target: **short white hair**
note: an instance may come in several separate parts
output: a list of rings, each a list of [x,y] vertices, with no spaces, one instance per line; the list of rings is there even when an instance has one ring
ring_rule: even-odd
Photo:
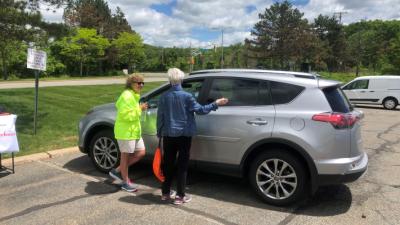
[[[176,85],[181,84],[184,77],[184,72],[177,68],[170,68],[167,73],[168,73],[168,75],[169,81],[171,85]]]

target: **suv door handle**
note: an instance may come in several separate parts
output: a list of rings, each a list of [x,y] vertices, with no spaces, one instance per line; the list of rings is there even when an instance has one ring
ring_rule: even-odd
[[[265,125],[268,124],[268,121],[260,119],[261,118],[258,118],[254,120],[248,120],[247,123],[248,124],[255,126]]]
[[[374,91],[368,91],[371,92],[376,92]]]

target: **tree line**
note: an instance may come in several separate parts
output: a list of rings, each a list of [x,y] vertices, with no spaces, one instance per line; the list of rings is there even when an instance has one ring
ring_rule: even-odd
[[[102,0],[41,0],[49,4],[54,4],[64,8],[63,23],[45,23],[38,9],[39,1],[1,0],[0,5],[0,65],[3,79],[33,77],[32,71],[26,69],[26,56],[28,47],[34,47],[46,51],[48,56],[47,71],[42,74],[46,76],[58,76],[62,75],[79,76],[102,75],[119,75],[124,68],[133,71],[164,71],[170,67],[178,67],[185,71],[194,69],[231,68],[258,68],[303,71],[353,72],[357,74],[362,70],[385,74],[400,74],[400,21],[365,20],[345,25],[334,16],[320,15],[311,22],[304,18],[304,14],[287,1],[275,3],[260,13],[258,22],[253,26],[250,37],[239,43],[224,47],[219,46],[209,49],[152,46],[144,43],[142,37],[129,24],[122,9],[117,8],[113,14],[106,1]]]

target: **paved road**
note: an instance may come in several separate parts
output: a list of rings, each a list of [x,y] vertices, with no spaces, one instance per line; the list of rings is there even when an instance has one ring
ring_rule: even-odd
[[[151,174],[149,165],[141,164],[132,169],[133,179],[140,184],[140,191],[136,195],[120,191],[118,187],[110,183],[107,176],[96,171],[87,156],[77,153],[17,166],[15,174],[0,173],[0,224],[160,224],[303,224],[325,224],[400,224],[400,110],[389,111],[378,108],[364,108],[366,115],[363,121],[363,129],[362,133],[365,148],[370,158],[370,165],[366,175],[355,183],[321,188],[313,198],[306,202],[289,207],[282,208],[269,206],[260,201],[251,190],[246,182],[239,179],[200,173],[192,173],[191,184],[187,187],[193,198],[192,202],[178,207],[160,202],[159,185]]]
[[[61,80],[45,81],[39,80],[39,87],[60,86],[69,86],[92,85],[101,85],[118,84],[122,84],[126,82],[126,78],[121,76],[122,77],[98,78],[74,79],[65,80]],[[5,89],[26,88],[31,88],[35,87],[35,81],[33,80],[31,81],[16,81],[0,82],[0,89]],[[144,73],[145,81],[148,82],[163,81],[167,81],[167,75],[164,73]]]

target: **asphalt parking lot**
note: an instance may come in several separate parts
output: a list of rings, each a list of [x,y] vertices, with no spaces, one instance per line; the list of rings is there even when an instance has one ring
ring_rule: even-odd
[[[378,107],[360,107],[359,109],[365,112],[362,134],[365,149],[370,159],[368,172],[357,181],[353,183],[321,188],[311,200],[288,207],[281,208],[264,204],[251,190],[248,184],[240,179],[201,173],[192,172],[188,191],[193,197],[192,202],[179,206],[161,203],[160,198],[159,184],[151,174],[150,166],[146,164],[137,165],[131,170],[132,177],[140,186],[140,191],[135,194],[120,191],[118,186],[111,184],[107,176],[96,171],[86,155],[75,153],[47,160],[43,160],[17,165],[15,174],[10,174],[5,171],[0,172],[0,224],[172,224],[325,224],[400,224],[400,110],[389,111]]]

